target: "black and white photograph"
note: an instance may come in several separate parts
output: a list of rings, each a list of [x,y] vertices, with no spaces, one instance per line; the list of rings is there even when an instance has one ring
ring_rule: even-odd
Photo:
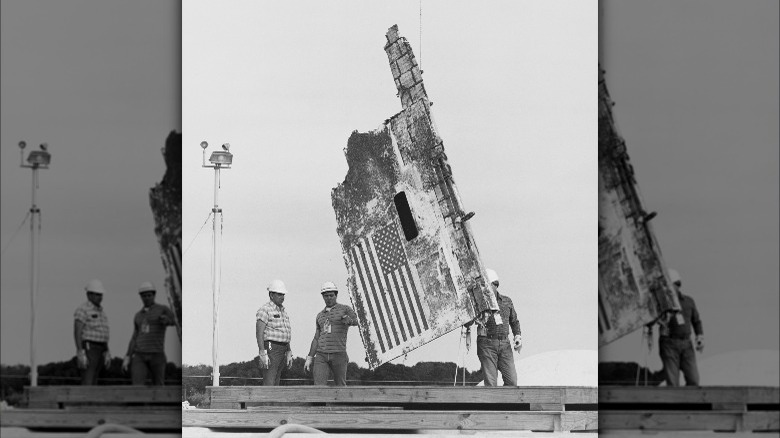
[[[0,375],[2,382],[1,423],[3,437],[22,431],[90,433],[143,431],[180,432],[182,300],[181,291],[181,218],[180,1],[28,1],[4,0],[0,7],[1,106],[2,206],[2,253]]]
[[[197,427],[229,428],[232,423],[266,431],[289,422],[321,429],[431,430],[596,430],[597,341],[597,281],[593,232],[596,219],[596,107],[597,9],[595,3],[401,1],[387,4],[354,1],[248,2],[220,3],[194,1],[183,4],[183,257],[186,304],[184,308],[183,382],[189,408],[183,412],[184,435],[196,433]],[[322,403],[349,400],[346,407],[337,402],[324,417]],[[445,413],[424,412],[420,404],[431,403]],[[437,395],[421,396],[422,386]]]
[[[780,393],[780,299],[778,279],[779,136],[778,85],[778,2],[768,1],[692,1],[628,2],[607,0],[600,2],[599,95],[599,409],[600,434],[618,428],[617,437],[642,429],[676,436],[684,430],[778,432]]]

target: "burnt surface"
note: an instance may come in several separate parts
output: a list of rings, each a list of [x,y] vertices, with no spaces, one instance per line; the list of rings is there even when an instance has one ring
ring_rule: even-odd
[[[344,181],[331,191],[345,263],[349,274],[347,282],[352,302],[359,317],[359,331],[365,347],[369,366],[373,368],[424,344],[497,307],[494,295],[486,285],[484,271],[469,225],[462,220],[466,214],[456,188],[442,142],[432,121],[429,102],[418,66],[409,44],[393,25],[388,31],[385,49],[403,110],[390,118],[376,131],[365,133],[353,132],[348,141],[345,154],[349,169]]]
[[[599,66],[599,140],[598,144],[599,206],[598,235],[599,255],[599,346],[604,345],[656,320],[664,312],[679,308],[677,297],[672,291],[660,250],[649,220],[653,217],[644,208],[635,177],[626,149],[625,141],[617,132],[611,109],[613,104],[604,81],[603,72]]]
[[[166,140],[163,154],[166,165],[166,171],[161,182],[150,189],[150,203],[155,222],[155,232],[160,248],[163,265],[166,272],[165,286],[168,293],[168,302],[176,317],[176,328],[180,341],[182,336],[181,263],[182,208],[182,169],[181,160],[182,134],[171,130]]]

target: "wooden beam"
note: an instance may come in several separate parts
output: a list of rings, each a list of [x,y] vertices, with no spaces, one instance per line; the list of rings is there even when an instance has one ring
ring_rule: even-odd
[[[207,387],[213,403],[271,402],[282,403],[286,401],[294,402],[385,403],[447,403],[470,404],[498,403],[529,404],[545,404],[560,405],[564,403],[596,404],[598,391],[596,387],[438,387],[430,386],[358,386],[336,387],[292,386],[266,387],[260,386],[237,386],[221,387]]]
[[[59,409],[53,410],[22,409],[4,410],[0,418],[0,427],[24,427],[74,429],[89,429],[95,426],[106,423],[114,423],[140,429],[181,429],[181,410],[166,410],[135,412],[131,410],[118,408],[110,409],[95,408],[89,411],[72,411]]]
[[[568,427],[577,428],[596,427],[598,416],[596,411],[584,412],[485,411],[373,411],[367,412],[320,410],[312,408],[303,410],[278,411],[194,410],[182,410],[182,427],[236,428],[259,428],[272,429],[278,426],[288,424],[298,424],[316,428],[373,430],[391,429],[504,430],[535,430],[554,431],[557,419],[562,428]]]
[[[153,387],[120,385],[111,386],[49,386],[25,387],[25,396],[29,403],[57,403],[80,402],[111,403],[141,402],[148,403],[180,403],[182,398],[182,386],[157,386]]]
[[[633,387],[601,386],[598,391],[598,403],[743,403],[766,404],[780,404],[780,387],[735,387],[731,386],[715,387]]]
[[[0,435],[4,438],[85,438],[85,432],[49,432],[31,431],[26,428],[14,427],[0,428]],[[102,438],[138,438],[140,435],[136,432],[132,433],[106,432],[99,436]],[[181,438],[181,433],[143,433],[142,438]],[[287,435],[285,438],[289,438]]]
[[[723,411],[603,411],[599,411],[598,420],[600,431],[620,429],[663,430],[718,430],[733,431],[756,430],[780,430],[780,412],[776,411],[733,412]]]

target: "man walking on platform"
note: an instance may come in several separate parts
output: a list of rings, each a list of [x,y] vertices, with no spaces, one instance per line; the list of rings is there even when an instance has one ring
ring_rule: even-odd
[[[309,371],[313,362],[313,369],[314,385],[326,387],[329,375],[333,373],[335,386],[346,386],[346,375],[349,359],[346,350],[347,333],[349,326],[354,326],[358,324],[357,315],[351,307],[337,302],[338,289],[333,282],[325,282],[321,288],[321,294],[326,306],[322,311],[317,314],[315,321],[315,334],[311,344],[310,350],[304,366],[305,371]]]

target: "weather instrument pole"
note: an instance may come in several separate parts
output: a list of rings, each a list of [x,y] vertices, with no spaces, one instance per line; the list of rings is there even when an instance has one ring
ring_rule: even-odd
[[[30,330],[30,386],[36,387],[38,383],[38,378],[37,365],[35,355],[35,318],[36,298],[38,291],[38,276],[39,272],[38,259],[38,255],[36,251],[40,235],[40,210],[37,206],[36,198],[38,185],[38,169],[48,169],[51,155],[47,150],[48,148],[47,142],[40,145],[40,150],[31,151],[27,158],[27,165],[24,161],[24,150],[26,146],[26,142],[20,141],[18,145],[20,149],[20,167],[25,168],[30,168],[32,171],[32,201],[30,211],[31,218],[30,225],[30,299],[31,307]]]
[[[214,168],[214,205],[212,209],[213,216],[212,261],[211,271],[212,277],[213,311],[212,376],[213,379],[212,386],[219,386],[218,336],[219,316],[219,302],[221,275],[221,252],[222,210],[218,204],[218,193],[220,185],[220,169],[229,169],[232,163],[233,155],[229,151],[230,147],[229,143],[224,143],[222,146],[223,151],[213,151],[209,159],[210,165],[205,164],[206,149],[209,144],[204,140],[200,145],[202,149],[202,167],[209,168]]]

